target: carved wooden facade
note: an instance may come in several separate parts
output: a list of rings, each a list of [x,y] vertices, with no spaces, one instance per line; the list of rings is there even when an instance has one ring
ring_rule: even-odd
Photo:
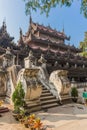
[[[6,52],[6,48],[9,46],[11,49],[11,53],[12,53],[16,56],[15,60],[15,64],[19,64],[23,66],[24,66],[24,59],[27,55],[28,56],[30,50],[32,50],[34,56],[35,56],[37,62],[40,57],[42,53],[47,62],[47,69],[50,74],[52,71],[62,69],[67,70],[69,71],[68,76],[70,79],[75,78],[76,81],[85,81],[87,78],[87,58],[82,57],[78,54],[81,52],[81,49],[79,49],[72,45],[73,46],[65,44],[65,40],[70,40],[70,37],[67,37],[64,31],[60,32],[51,28],[52,27],[46,27],[37,23],[34,23],[30,17],[30,25],[28,30],[26,34],[24,36],[21,29],[20,30],[20,37],[18,43],[18,45],[14,44],[13,43],[13,37],[9,37],[11,36],[7,33],[5,21],[3,24],[1,28],[0,29],[0,55]]]
[[[69,45],[65,44],[65,40],[70,40],[70,37],[67,37],[64,32],[65,31],[59,32],[55,30],[50,27],[46,27],[42,25],[37,24],[39,23],[34,23],[30,17],[30,25],[28,30],[26,34],[24,36],[22,33],[22,29],[20,32],[20,38],[18,44],[20,47],[25,46],[30,50],[32,50],[34,54],[34,56],[38,59],[39,59],[41,54],[43,54],[45,59],[46,59],[47,63],[47,68],[49,73],[50,73],[55,70],[62,69],[67,70],[69,71],[68,76],[70,79],[71,81],[73,77],[77,81],[85,81],[87,78],[87,59],[83,57],[82,58],[79,54],[81,51],[82,50],[77,48],[73,45]]]

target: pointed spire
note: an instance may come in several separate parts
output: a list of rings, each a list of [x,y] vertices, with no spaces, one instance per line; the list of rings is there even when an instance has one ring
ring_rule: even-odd
[[[22,34],[23,36],[22,31],[22,29],[20,27],[20,38],[18,42],[19,47],[21,45],[23,45],[23,41]]]
[[[69,42],[71,38],[71,37],[70,35],[68,38]]]
[[[63,26],[62,32],[64,33],[65,29],[64,31],[64,23]]]
[[[5,32],[6,32],[6,20],[3,20],[2,27],[2,31]]]
[[[30,14],[30,25],[32,22],[32,18]]]
[[[20,36],[22,36],[22,29],[20,27]]]
[[[28,30],[26,34],[29,35],[29,33],[31,29],[32,18],[30,14],[29,23],[29,25]]]

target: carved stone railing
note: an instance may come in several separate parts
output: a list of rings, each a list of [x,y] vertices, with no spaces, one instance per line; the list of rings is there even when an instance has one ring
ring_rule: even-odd
[[[84,88],[85,88],[87,92],[87,82],[72,82],[71,85],[71,87],[77,87],[78,91],[78,102],[80,103],[84,103],[83,92],[84,92]]]
[[[21,81],[25,92],[25,98],[26,100],[30,100],[39,99],[40,96],[42,91],[42,86],[40,82],[39,83],[38,75],[39,69],[32,68],[30,69],[26,68],[28,69],[21,69],[19,72],[18,77],[18,81]]]
[[[71,82],[71,87],[76,86],[74,87],[81,88],[87,87],[87,82]]]

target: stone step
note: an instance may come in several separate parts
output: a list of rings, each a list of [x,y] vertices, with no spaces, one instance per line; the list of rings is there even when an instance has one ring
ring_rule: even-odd
[[[6,107],[1,107],[0,109],[0,113],[9,112],[9,109]]]
[[[42,87],[42,90],[48,90],[49,91],[46,87]]]
[[[63,100],[66,99],[70,99],[72,97],[68,95],[63,95],[65,96],[61,96],[62,101]]]
[[[53,94],[49,92],[45,92],[47,93],[43,93],[42,92],[41,97],[47,96],[51,96]]]
[[[58,100],[56,99],[50,99],[52,100],[47,100],[43,101],[45,100],[41,101],[41,105],[48,104],[49,103],[50,104],[54,103],[58,103]]]
[[[29,113],[41,110],[41,107],[40,100],[38,101],[37,99],[35,103],[35,99],[34,101],[28,101],[27,99],[27,102],[25,106],[24,105],[24,110],[28,113]]]
[[[23,100],[28,104],[39,103],[41,101],[39,99],[35,100],[31,100],[27,99],[28,100]]]
[[[31,108],[28,107],[23,109],[27,112],[28,113],[39,111],[41,110],[41,106],[36,106],[35,108],[35,106]]]
[[[59,105],[56,103],[52,103],[54,104],[50,104],[42,105],[42,109],[46,109],[54,107],[57,107]]]
[[[56,97],[52,95],[52,96],[40,97],[41,102],[43,100],[55,99],[56,99]]]
[[[31,103],[27,103],[25,107],[29,107],[28,108],[39,106],[40,104],[35,103],[29,104]]]
[[[42,90],[42,93],[46,93],[50,91],[46,89],[47,90]]]
[[[39,99],[38,100],[28,101],[30,100],[25,100],[26,102],[26,106],[24,107],[25,111],[29,113],[32,112],[39,111],[43,109],[47,109],[53,107],[58,106],[58,101],[55,96],[53,96],[51,92],[49,91],[51,90],[46,89],[48,88],[43,87],[41,95]]]
[[[62,100],[62,103],[65,104],[72,103],[72,100],[70,99],[65,99],[67,100]]]
[[[71,96],[67,95],[63,95],[65,96],[61,96],[62,102],[64,104],[71,103],[72,101]]]

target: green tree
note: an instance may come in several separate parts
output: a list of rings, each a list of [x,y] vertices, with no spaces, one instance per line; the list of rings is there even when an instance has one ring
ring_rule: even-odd
[[[24,103],[24,99],[23,101],[25,95],[24,90],[21,83],[20,81],[17,85],[17,88],[16,86],[14,93],[13,91],[12,100],[14,104],[14,107],[15,111],[18,111],[16,112],[20,111],[20,107],[22,107]]]
[[[26,14],[30,14],[31,12],[31,10],[37,11],[37,9],[40,9],[41,13],[46,13],[46,15],[48,15],[51,9],[52,8],[57,6],[58,5],[62,7],[63,6],[65,6],[70,7],[75,0],[23,0],[25,3],[26,10]],[[80,8],[81,14],[82,12],[87,19],[87,0],[76,0],[81,3],[81,6]]]
[[[82,51],[81,55],[87,57],[87,32],[85,32],[85,34],[84,41],[79,43],[81,44],[79,45],[82,50]]]
[[[76,87],[73,87],[71,90],[71,96],[74,97],[78,97],[78,91]]]

